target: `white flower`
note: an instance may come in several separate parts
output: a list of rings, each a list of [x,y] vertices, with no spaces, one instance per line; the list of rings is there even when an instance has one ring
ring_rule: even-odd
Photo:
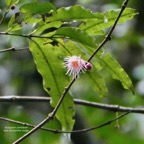
[[[73,75],[73,76],[75,79],[77,75],[79,78],[80,71],[81,73],[84,69],[89,70],[93,69],[92,68],[92,65],[88,62],[87,62],[84,60],[80,58],[82,57],[78,56],[72,56],[64,58],[65,66],[68,70],[66,74],[70,73],[69,74],[69,75]]]

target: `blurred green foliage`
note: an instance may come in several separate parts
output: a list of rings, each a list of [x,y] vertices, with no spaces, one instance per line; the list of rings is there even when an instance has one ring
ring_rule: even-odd
[[[108,88],[109,94],[107,97],[99,97],[97,91],[96,93],[91,83],[86,79],[84,79],[84,75],[72,86],[71,93],[75,99],[77,98],[104,103],[121,105],[134,107],[143,105],[143,99],[144,93],[143,89],[144,85],[143,74],[143,46],[144,48],[143,39],[143,25],[144,21],[142,17],[143,15],[143,2],[139,1],[130,1],[129,6],[136,9],[139,13],[134,20],[125,23],[117,26],[112,36],[112,40],[104,46],[105,51],[110,53],[124,68],[132,80],[135,91],[135,96],[133,96],[131,92],[124,90],[119,82],[112,79],[109,73],[103,69],[101,71],[102,76],[104,76],[106,84]],[[34,95],[39,96],[48,95],[44,90],[42,86],[42,78],[36,69],[31,53],[27,50],[23,50],[19,51],[13,51],[2,53],[0,53],[0,96],[11,95],[25,95],[30,96]],[[130,114],[119,121],[120,129],[115,128],[116,123],[88,133],[72,134],[72,140],[74,144],[91,144],[95,143],[104,144],[102,143],[111,144],[119,144],[124,143],[131,144],[135,143],[140,144],[144,144],[143,132],[144,128],[143,123],[144,116],[137,114]],[[13,103],[1,102],[0,109],[0,116],[10,118],[24,122],[36,124],[43,120],[51,110],[48,103],[37,103],[27,102]],[[78,129],[95,126],[107,121],[115,117],[115,113],[87,107],[83,106],[76,106],[76,123],[74,128]],[[101,12],[111,9],[120,8],[122,1],[116,0],[115,1],[109,0],[75,0],[71,1],[65,0],[50,0],[56,7],[69,6],[79,4],[91,9],[95,12]],[[25,140],[22,144],[45,144],[49,142],[51,144],[59,144],[59,135],[46,132],[40,130]],[[25,133],[19,132],[3,132],[9,127],[20,127],[18,125],[3,121],[0,121],[0,142],[3,144],[7,144],[11,143]],[[23,38],[0,35],[0,50],[11,47],[19,48],[28,46],[28,40]],[[0,31],[5,31],[11,17],[14,12],[18,11],[18,7],[25,2],[21,2],[14,10],[11,9],[4,21],[3,25],[0,26]],[[58,121],[50,122],[46,127],[59,128],[61,127]],[[4,1],[0,0],[1,13],[0,20],[6,8]],[[30,28],[26,26],[23,33],[28,33]],[[31,128],[27,128],[28,131]]]

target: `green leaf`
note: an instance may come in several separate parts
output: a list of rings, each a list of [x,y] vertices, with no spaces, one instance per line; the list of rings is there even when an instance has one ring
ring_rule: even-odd
[[[90,20],[86,22],[81,24],[79,28],[84,31],[88,32],[91,35],[104,34],[103,30],[107,28],[108,28],[113,25],[120,11],[120,9],[115,9],[117,10],[110,10],[106,12],[103,13],[104,19],[102,19]],[[136,10],[130,8],[126,8],[119,20],[118,23],[119,24],[120,24],[132,19],[134,16],[138,14],[136,11]]]
[[[22,28],[17,22],[16,24],[16,20],[15,15],[13,15],[10,20],[8,24],[8,30],[7,31],[11,32],[9,31],[13,32],[11,31],[16,31],[22,29]]]
[[[133,86],[132,82],[128,75],[120,65],[117,61],[108,54],[104,54],[102,58],[99,58],[102,63],[108,70],[111,74],[113,78],[120,81],[125,89],[130,89],[134,94]]]
[[[92,13],[92,11],[88,9],[85,9],[84,7],[77,5],[73,6],[67,7],[63,7],[57,10],[57,12],[53,12],[51,18],[50,16],[47,20],[47,22],[54,21],[58,21],[73,20],[79,20],[83,21],[91,19],[102,19],[103,17],[104,16],[100,13]]]
[[[138,12],[134,9],[130,8],[126,8],[122,14],[122,15],[119,20],[118,23],[121,24],[127,21],[132,19],[134,16],[138,14]],[[115,9],[117,10],[110,10],[106,12],[103,13],[105,18],[107,22],[106,21],[106,25],[111,26],[117,17],[120,11],[120,9]]]
[[[17,31],[22,29],[23,27],[22,28],[19,24],[15,24],[6,31],[8,32],[12,32]]]
[[[35,30],[35,34],[44,34],[49,33],[55,31],[52,29],[59,28],[62,24],[62,22],[58,21],[50,23],[48,23],[43,25],[39,27]]]
[[[103,30],[104,30],[105,23],[104,22],[104,18],[100,19],[96,19],[87,21],[86,22],[81,24],[79,27],[79,29],[85,31],[91,35],[104,35],[105,34]]]
[[[52,10],[54,10],[55,12],[56,9],[51,3],[47,2],[40,3],[38,2],[33,2],[25,4],[20,8],[21,12],[32,15],[39,14],[44,14],[48,13]]]
[[[78,47],[76,42],[74,42],[71,40],[65,41],[61,39],[57,39],[57,41],[63,48],[63,50],[64,48],[67,53],[64,54],[65,57],[74,55],[79,56],[80,56],[84,59],[87,59],[88,58],[82,50]]]
[[[69,82],[68,78],[65,74],[65,70],[63,66],[63,56],[66,52],[67,53],[64,48],[59,45],[58,46],[54,46],[50,44],[45,44],[46,41],[41,39],[40,39],[36,38],[38,39],[33,39],[30,43],[30,49],[33,55],[35,63],[36,63],[37,69],[42,76],[43,78],[43,82],[44,88],[50,95],[52,99],[51,103],[52,107],[55,107],[57,104],[63,92],[65,87],[67,86]],[[62,125],[62,129],[65,130],[72,130],[74,122],[74,120],[72,119],[74,115],[74,107],[73,98],[68,94],[67,94],[58,111],[56,114],[57,119],[59,120]]]
[[[41,23],[42,22],[42,18],[40,17],[41,18],[30,17],[32,16],[28,17],[30,16],[25,16],[23,20],[23,22],[29,23],[32,24],[36,24],[34,25]]]
[[[12,16],[9,21],[8,26],[8,28],[11,28],[15,22],[15,15],[12,15]]]
[[[68,37],[72,40],[83,44],[94,48],[96,47],[95,40],[94,38],[90,36],[85,32],[75,28],[65,27],[61,27],[63,28],[59,28],[56,32],[55,35],[61,35],[65,37]]]
[[[13,5],[14,4],[16,4],[20,1],[18,0],[5,0],[6,5],[9,7]]]
[[[106,86],[105,83],[104,79],[103,78],[97,71],[94,67],[93,70],[92,70],[88,73],[87,71],[88,76],[90,81],[93,86],[94,90],[98,92],[99,96],[104,97],[108,95],[108,91]]]

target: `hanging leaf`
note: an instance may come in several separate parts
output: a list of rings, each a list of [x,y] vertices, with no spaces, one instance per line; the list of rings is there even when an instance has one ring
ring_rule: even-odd
[[[66,27],[61,27],[63,28],[59,28],[56,32],[55,35],[61,35],[65,37],[67,37],[74,41],[81,43],[85,45],[87,45],[94,48],[96,47],[95,40],[94,38],[90,36],[85,32],[74,28]]]
[[[108,70],[114,79],[119,80],[122,84],[125,89],[129,89],[134,93],[132,81],[131,80],[127,74],[117,61],[108,54],[104,54],[102,58],[100,58],[100,60],[102,63]]]
[[[50,95],[52,99],[51,103],[52,107],[55,107],[57,104],[63,92],[65,87],[68,85],[69,81],[65,75],[65,70],[63,67],[63,57],[64,53],[66,53],[62,46],[54,46],[50,44],[45,44],[44,45],[45,41],[41,39],[33,39],[30,43],[30,49],[33,55],[37,68],[39,72],[42,76],[43,78],[43,82],[44,88]],[[72,119],[74,115],[74,105],[73,100],[71,96],[67,94],[58,111],[56,114],[57,119],[59,120],[62,125],[62,129],[65,130],[72,130],[74,122],[74,120]]]
[[[97,72],[95,68],[92,69],[94,70],[91,70],[88,74],[87,72],[90,81],[93,86],[94,90],[98,92],[99,96],[104,97],[108,95],[108,91],[106,86],[105,83],[105,82],[102,76]]]

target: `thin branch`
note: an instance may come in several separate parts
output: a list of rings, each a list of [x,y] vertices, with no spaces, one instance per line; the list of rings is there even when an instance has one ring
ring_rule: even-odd
[[[8,48],[1,50],[0,49],[0,53],[2,53],[10,51],[16,51],[27,50],[28,48],[29,47],[20,48],[10,47],[12,48]]]
[[[37,125],[32,129],[24,135],[18,139],[14,142],[13,143],[13,144],[17,144],[24,140],[26,138],[33,133],[39,129],[44,125],[50,120],[50,117],[47,117]]]
[[[128,107],[117,105],[106,104],[94,102],[86,101],[87,100],[74,99],[74,103],[78,105],[80,105],[96,108],[110,111],[117,112],[124,112],[131,111],[131,113],[144,114],[144,107]],[[35,96],[1,96],[0,98],[0,102],[50,102],[51,98],[49,97],[39,96],[41,97]]]
[[[68,91],[72,85],[75,80],[76,79],[73,79],[68,86],[69,87],[66,87],[62,95],[53,111],[42,121],[36,126],[24,135],[15,141],[13,144],[17,144],[22,141],[30,135],[32,134],[39,129],[44,125],[54,118],[55,115],[59,108],[62,103],[62,102],[66,95]]]
[[[113,119],[99,125],[94,127],[77,130],[69,131],[56,130],[42,127],[39,129],[46,131],[47,131],[55,133],[82,133],[87,132],[98,129],[107,125],[109,125],[114,122],[130,113],[132,111],[129,111]],[[2,117],[0,117],[0,120],[6,121],[17,124],[29,127],[35,127],[35,125],[30,124],[21,122],[19,121],[14,120]]]
[[[9,122],[16,124],[23,125],[23,126],[32,127],[32,128],[36,126],[28,123],[27,123],[15,120],[10,119],[8,118],[0,117],[0,121],[1,120]],[[50,128],[45,128],[41,127],[40,129],[42,130],[49,131],[55,133],[57,133],[57,130],[49,129]],[[58,131],[59,131],[59,130],[58,129]]]
[[[50,102],[51,98],[50,97],[42,96],[16,96],[11,95],[7,96],[0,96],[0,102]]]
[[[125,116],[131,112],[129,111],[119,116],[114,119],[108,121],[100,125],[94,127],[81,130],[76,130],[73,132],[77,133],[86,132],[98,129],[103,127],[107,125],[109,125],[115,121]]]
[[[52,117],[47,116],[46,118],[37,125],[32,129],[24,135],[18,139],[14,142],[11,144],[17,144],[21,142],[30,135],[39,129],[49,121],[50,121],[50,118]]]
[[[4,35],[15,36],[29,38],[29,39],[32,38],[51,38],[51,39],[54,37],[49,36],[51,37],[47,36],[38,35],[24,34],[19,34],[6,32],[0,32],[0,35]],[[54,38],[61,38],[64,36],[55,36]]]
[[[30,35],[20,34],[12,33],[4,32],[0,32],[0,35],[4,35],[17,36],[28,38],[30,38]]]
[[[144,107],[135,107],[137,108],[132,107],[128,107],[117,105],[113,105],[100,103],[87,101],[84,100],[74,99],[74,102],[79,105],[81,105],[97,108],[107,110],[117,112],[125,112],[130,111],[131,113],[135,113],[144,114]]]

